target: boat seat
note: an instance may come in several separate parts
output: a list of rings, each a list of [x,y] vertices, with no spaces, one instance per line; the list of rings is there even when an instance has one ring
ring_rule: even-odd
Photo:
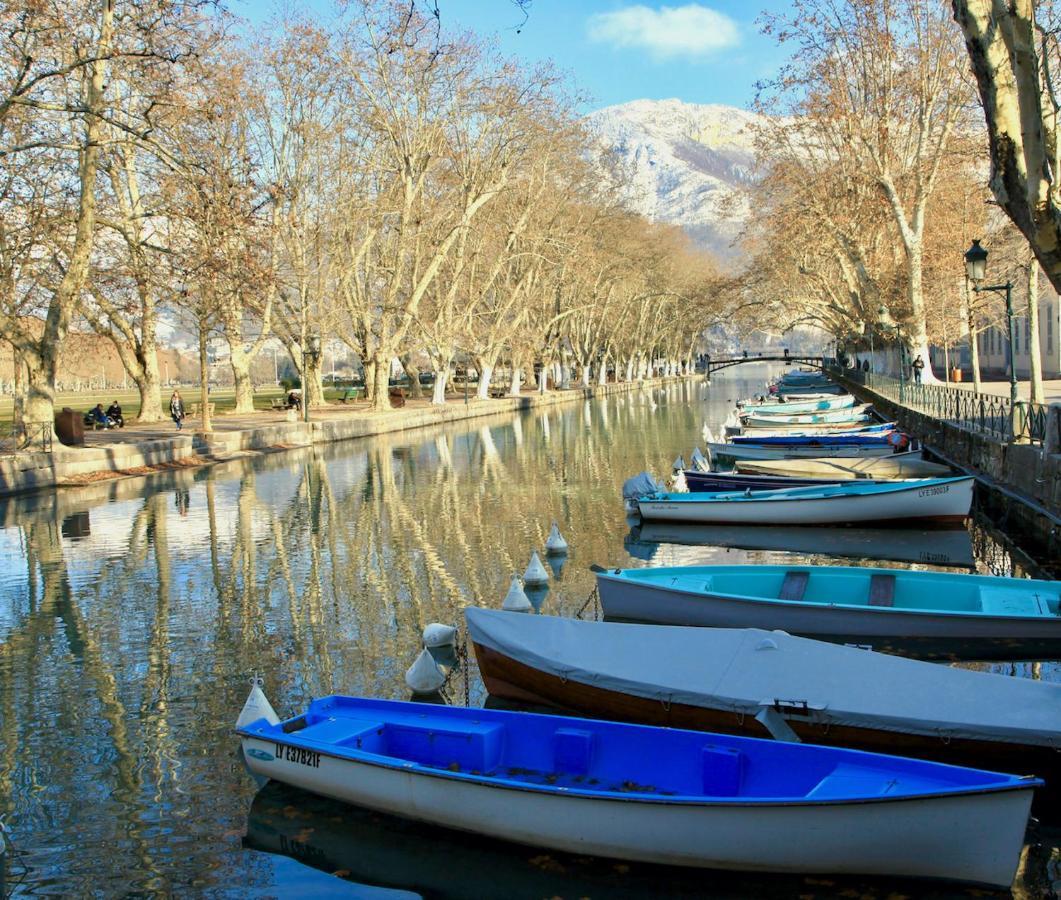
[[[703,790],[706,797],[731,797],[739,795],[742,783],[744,770],[744,754],[739,750],[713,745],[705,745],[702,751],[703,779]]]
[[[554,771],[574,775],[588,775],[591,766],[594,736],[593,732],[579,729],[561,728],[556,731],[554,738]]]
[[[505,729],[503,725],[471,722],[454,722],[451,727],[423,726],[407,724],[389,723],[384,728],[384,747],[387,754],[421,764],[461,771],[488,773],[500,764]]]
[[[789,601],[799,601],[803,600],[809,579],[809,572],[803,571],[788,571],[785,576],[779,594],[779,599]]]
[[[873,574],[870,579],[869,598],[869,605],[879,607],[894,607],[896,576],[889,574]]]
[[[983,613],[1001,616],[1031,616],[1036,617],[1050,614],[1047,598],[1038,596],[1033,592],[1021,589],[981,586],[979,590],[980,607]]]

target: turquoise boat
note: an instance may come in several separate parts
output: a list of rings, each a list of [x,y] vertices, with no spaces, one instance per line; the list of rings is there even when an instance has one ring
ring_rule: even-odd
[[[797,635],[899,651],[924,658],[995,659],[1061,659],[1061,582],[964,574],[856,567],[739,565],[735,566],[698,566],[596,571],[602,607],[606,617],[678,625],[778,629]]]

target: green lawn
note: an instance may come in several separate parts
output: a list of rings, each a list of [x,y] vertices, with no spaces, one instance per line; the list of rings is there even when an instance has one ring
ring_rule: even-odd
[[[115,399],[119,402],[127,422],[132,422],[139,413],[140,401],[138,391],[108,389],[105,394],[98,391],[62,392],[57,395],[56,410],[68,407],[83,412],[87,411],[98,403],[102,403],[105,410]],[[257,389],[254,396],[256,409],[269,410],[273,399],[285,396],[286,392],[278,387],[270,386]],[[230,389],[213,389],[210,394],[211,401],[215,403],[215,413],[223,413],[234,408],[234,391]],[[0,395],[0,423],[11,423],[13,411],[13,398],[9,395]],[[200,391],[196,388],[180,391],[189,414],[193,404],[200,401]],[[325,388],[325,398],[330,401],[336,400],[344,394],[346,388]],[[168,404],[172,389],[166,389],[161,392],[163,412],[168,414]]]

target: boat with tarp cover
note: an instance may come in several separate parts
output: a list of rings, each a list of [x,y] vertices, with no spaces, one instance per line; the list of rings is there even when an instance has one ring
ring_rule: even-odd
[[[736,565],[596,570],[602,610],[610,618],[679,625],[778,628],[797,635],[883,647],[924,658],[1047,660],[1061,658],[1061,582],[955,573],[860,567],[818,566]]]
[[[1013,879],[1021,853],[1035,779],[843,749],[557,716],[336,696],[314,699],[302,713],[281,723],[256,685],[236,726],[251,772],[335,799],[392,814],[530,845],[609,857],[666,864],[755,871],[872,874],[960,880],[1006,888]]]
[[[818,458],[775,460],[741,460],[736,462],[736,470],[741,473],[771,476],[829,479],[840,481],[864,478],[883,480],[935,477],[945,477],[953,473],[949,466],[924,460],[921,451],[909,451],[884,457],[871,459]]]
[[[551,705],[596,716],[650,724],[852,747],[1036,775],[1048,782],[1035,801],[1040,810],[1061,819],[1061,684],[945,666],[758,629],[721,629],[597,622],[468,607],[464,617],[483,681],[492,696]]]

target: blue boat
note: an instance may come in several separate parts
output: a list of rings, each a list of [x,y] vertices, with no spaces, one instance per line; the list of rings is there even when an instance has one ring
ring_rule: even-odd
[[[1034,779],[843,749],[567,717],[334,696],[314,700],[302,714],[281,723],[256,684],[237,725],[247,763],[255,774],[371,809],[524,844],[657,863],[758,871],[871,874],[953,879],[1008,887],[1017,867],[1034,788],[1043,783]]]
[[[886,430],[836,433],[768,435],[761,436],[747,435],[738,435],[730,438],[731,443],[776,446],[785,446],[794,445],[805,446],[828,445],[835,446],[869,444],[883,444],[892,443],[889,439],[894,432],[893,427]]]

